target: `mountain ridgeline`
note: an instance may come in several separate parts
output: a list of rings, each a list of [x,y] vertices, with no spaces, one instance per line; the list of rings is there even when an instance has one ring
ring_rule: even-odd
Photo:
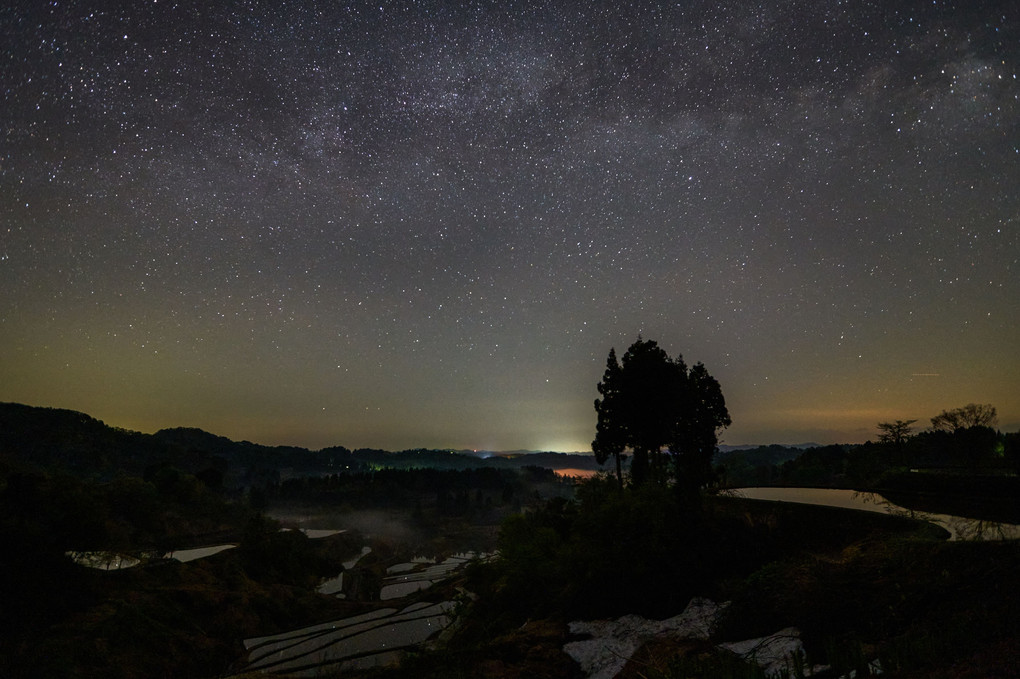
[[[315,451],[296,446],[267,446],[245,441],[236,441],[195,428],[171,428],[148,434],[111,426],[86,414],[72,410],[38,407],[14,403],[0,403],[0,457],[9,464],[59,470],[96,479],[109,479],[123,474],[141,476],[159,468],[172,467],[191,474],[218,480],[227,490],[263,485],[293,476],[302,476],[367,472],[384,468],[406,469],[427,468],[456,470],[482,467],[508,469],[535,466],[557,469],[600,469],[592,455],[524,451],[484,454],[468,451],[414,449],[396,452],[367,448],[351,450],[340,445]]]

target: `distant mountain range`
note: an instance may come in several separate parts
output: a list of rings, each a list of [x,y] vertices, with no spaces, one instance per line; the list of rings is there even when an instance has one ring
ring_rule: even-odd
[[[16,403],[0,403],[0,463],[21,467],[54,469],[104,480],[123,474],[143,476],[163,467],[172,467],[194,474],[211,471],[223,477],[226,487],[242,487],[297,476],[363,472],[385,468],[415,468],[462,469],[476,467],[517,468],[531,466],[552,469],[602,470],[590,452],[570,453],[528,450],[496,451],[415,449],[398,452],[366,448],[351,450],[339,445],[315,451],[296,446],[267,446],[244,441],[236,441],[195,428],[170,428],[147,434],[110,426],[84,413],[70,410],[29,406]],[[795,457],[797,451],[819,446],[813,442],[790,446],[722,445],[716,462],[745,451],[779,461]]]
[[[489,451],[416,449],[395,452],[376,449],[348,449],[338,445],[316,451],[294,446],[267,446],[244,441],[239,442],[195,428],[174,428],[146,434],[110,426],[86,414],[71,410],[37,407],[14,403],[0,403],[0,462],[14,467],[43,468],[103,479],[123,474],[144,476],[162,467],[172,467],[194,474],[212,470],[222,475],[227,487],[242,487],[288,477],[371,471],[375,469],[429,467],[441,469],[461,469],[475,467],[516,468],[534,466],[556,469],[600,469],[592,454],[573,454],[544,451]]]
[[[730,445],[722,445],[718,446],[720,452],[723,453],[738,451],[750,450],[772,446],[780,446],[784,448],[798,449],[803,450],[811,448],[822,447],[822,444],[811,442],[806,443],[792,444],[752,444]]]
[[[497,451],[462,449],[453,452],[464,455],[485,458],[496,456],[507,457],[515,457],[524,455],[547,454],[583,456],[592,456],[592,451],[544,451],[523,449],[508,451]],[[784,448],[803,450],[822,446],[823,444],[812,442],[794,444],[756,444],[722,445],[718,446],[720,453],[727,453],[737,451],[753,450],[771,445],[780,445]]]

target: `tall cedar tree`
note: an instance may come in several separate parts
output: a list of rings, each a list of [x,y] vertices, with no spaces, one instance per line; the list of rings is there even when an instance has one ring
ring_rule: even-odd
[[[632,452],[631,480],[636,486],[649,481],[666,483],[672,475],[680,492],[692,493],[709,482],[712,474],[711,461],[717,445],[717,432],[731,422],[719,384],[699,362],[689,370],[680,355],[673,359],[653,341],[639,338],[626,352],[621,363],[611,348],[603,380],[597,386],[602,397],[594,402],[598,417],[596,437],[591,446],[601,465],[612,455],[615,459],[618,482],[622,488],[621,460],[627,448]]]

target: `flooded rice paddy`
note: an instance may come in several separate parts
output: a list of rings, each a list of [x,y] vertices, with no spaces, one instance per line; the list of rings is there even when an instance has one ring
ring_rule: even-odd
[[[953,515],[925,512],[909,509],[896,504],[877,493],[840,489],[773,487],[748,487],[722,491],[730,495],[750,499],[787,502],[845,508],[888,514],[929,521],[947,530],[951,540],[1003,540],[1020,539],[1020,525],[996,522]]]
[[[372,667],[392,663],[397,657],[399,651],[422,643],[451,624],[455,603],[451,601],[436,603],[419,602],[402,608],[383,608],[367,613],[270,636],[245,640],[244,645],[249,651],[247,671],[284,672],[294,676],[318,676],[324,669],[335,670]]]
[[[371,667],[390,664],[398,659],[400,651],[420,645],[441,632],[453,622],[454,601],[445,600],[437,603],[417,602],[401,607],[384,607],[371,612],[270,636],[248,639],[243,642],[249,654],[244,671],[283,672],[296,676],[317,676],[324,670],[339,670]],[[472,560],[490,556],[471,553],[462,553],[439,560],[421,557],[387,567],[379,594],[380,601],[394,601],[428,588],[451,577]],[[327,580],[318,587],[318,592],[344,598],[343,573]],[[364,547],[360,555],[344,564],[345,570],[356,568],[359,560],[371,552],[370,547]]]

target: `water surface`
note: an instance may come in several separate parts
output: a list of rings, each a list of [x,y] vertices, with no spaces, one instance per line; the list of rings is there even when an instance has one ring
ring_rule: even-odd
[[[989,540],[1020,539],[1020,525],[990,521],[952,515],[919,511],[900,506],[877,493],[840,489],[776,487],[748,487],[722,491],[726,494],[749,499],[788,502],[853,509],[888,514],[929,521],[947,530],[950,534],[950,540]]]

